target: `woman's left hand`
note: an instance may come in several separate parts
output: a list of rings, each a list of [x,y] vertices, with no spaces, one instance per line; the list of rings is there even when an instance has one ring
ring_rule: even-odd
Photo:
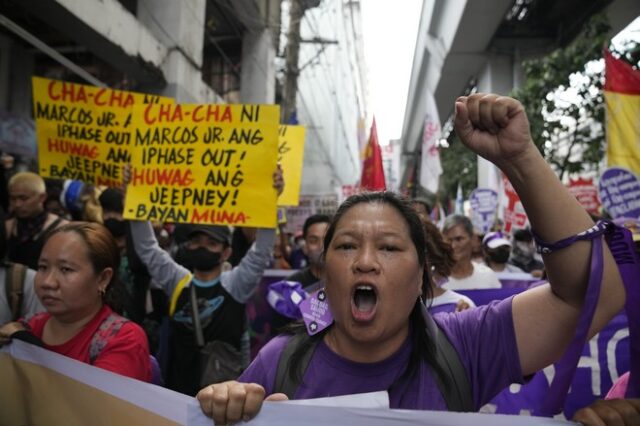
[[[465,145],[474,152],[499,166],[510,162],[532,149],[537,150],[532,141],[527,117],[522,104],[515,99],[491,94],[478,93],[465,97],[458,98],[455,103],[455,131]]]
[[[1,346],[7,343],[11,340],[11,337],[15,332],[25,330],[25,327],[19,322],[10,322],[0,327],[0,346]]]

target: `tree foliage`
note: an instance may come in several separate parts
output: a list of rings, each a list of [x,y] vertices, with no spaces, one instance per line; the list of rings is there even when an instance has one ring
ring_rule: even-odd
[[[523,103],[529,118],[534,142],[561,178],[567,173],[577,173],[588,170],[596,170],[604,155],[605,139],[603,126],[605,108],[602,89],[603,83],[603,71],[584,68],[588,63],[602,58],[603,47],[607,45],[608,35],[610,27],[604,15],[594,15],[586,25],[582,35],[565,48],[558,48],[546,56],[523,62],[523,68],[525,79],[523,86],[510,94]]]
[[[448,141],[449,147],[440,150],[441,163],[443,171],[440,180],[440,199],[445,200],[454,200],[456,196],[458,184],[462,185],[461,186],[464,198],[467,199],[469,195],[477,186],[477,155],[467,148],[464,145],[456,134],[452,133]]]
[[[605,154],[605,135],[604,131],[605,107],[602,88],[604,82],[603,49],[606,45],[614,55],[625,60],[637,69],[640,65],[640,44],[630,41],[617,50],[609,43],[610,26],[604,14],[593,15],[586,24],[582,34],[566,47],[559,48],[542,57],[528,60],[523,63],[524,82],[521,88],[513,91],[510,95],[521,101],[526,109],[534,142],[561,179],[567,174],[575,174],[585,171],[597,170]],[[466,198],[477,185],[477,156],[463,146],[453,132],[449,140],[449,147],[440,150],[443,172],[441,179],[441,199],[455,199],[458,182]],[[594,65],[594,61],[600,61],[600,66]]]

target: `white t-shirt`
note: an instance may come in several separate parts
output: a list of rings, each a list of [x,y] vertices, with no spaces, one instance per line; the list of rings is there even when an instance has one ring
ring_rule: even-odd
[[[450,276],[447,283],[441,286],[446,289],[457,290],[478,289],[499,288],[502,287],[496,273],[487,266],[483,264],[472,262],[473,268],[473,273],[469,276],[465,278],[459,279]]]
[[[451,290],[444,290],[446,291],[442,294],[433,298],[429,306],[434,307],[447,304],[457,304],[461,300],[467,303],[471,308],[476,307],[475,303],[471,299],[466,296]]]

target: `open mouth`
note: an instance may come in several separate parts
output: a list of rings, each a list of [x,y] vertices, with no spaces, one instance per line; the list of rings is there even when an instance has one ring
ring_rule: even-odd
[[[377,303],[377,294],[375,288],[370,285],[358,285],[355,290],[352,297],[352,314],[357,321],[370,321],[375,314]]]

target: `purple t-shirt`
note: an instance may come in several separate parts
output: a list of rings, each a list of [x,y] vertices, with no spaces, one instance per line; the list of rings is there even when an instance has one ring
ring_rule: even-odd
[[[403,373],[411,352],[411,342],[408,338],[398,351],[385,360],[373,363],[359,363],[348,360],[336,354],[322,340],[317,346],[300,385],[293,399],[306,399],[389,390],[390,408],[446,410],[446,404],[439,390],[431,369],[423,362],[416,373],[390,387]],[[490,304],[456,313],[443,313],[435,315],[434,319],[456,349],[467,372],[477,410],[510,384],[523,382],[512,317],[512,297]],[[273,393],[278,360],[290,336],[282,335],[273,339],[261,349],[258,355],[238,380],[247,383],[258,383],[264,387],[267,395]]]

